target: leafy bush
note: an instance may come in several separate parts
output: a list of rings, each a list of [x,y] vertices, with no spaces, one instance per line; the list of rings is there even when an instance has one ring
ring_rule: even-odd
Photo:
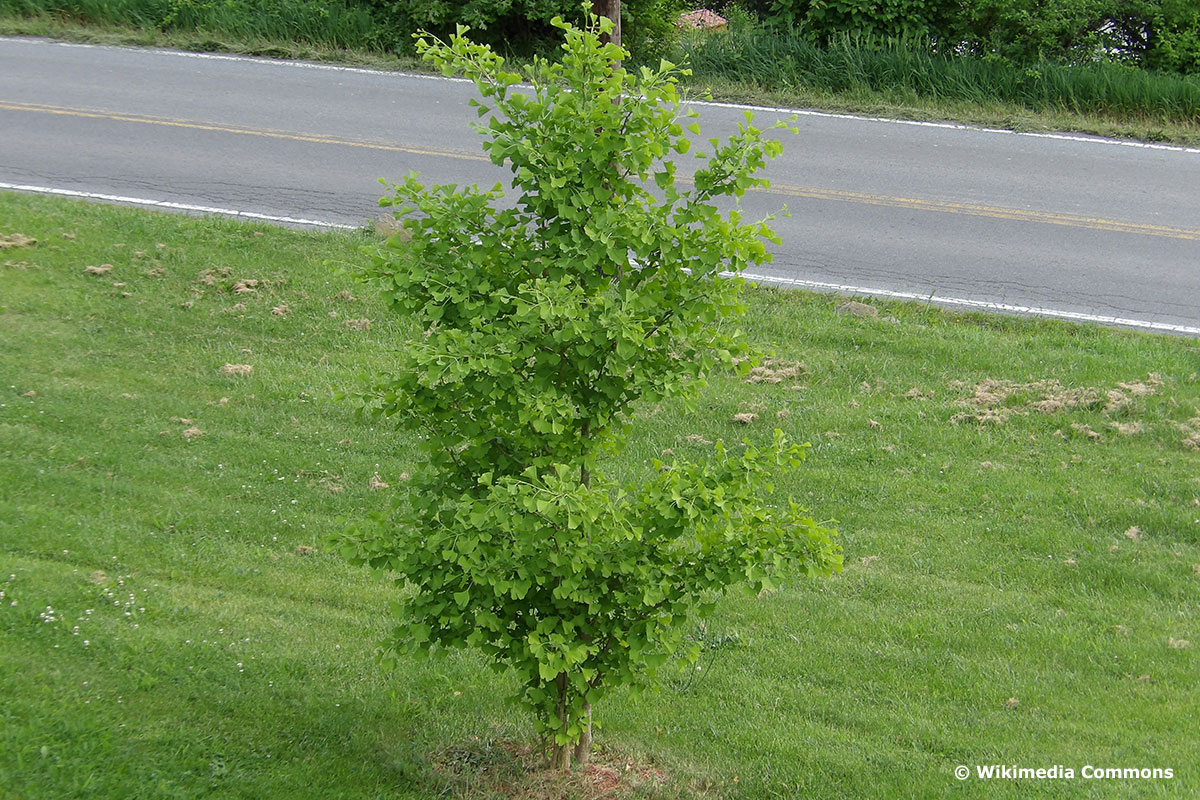
[[[1139,64],[1149,69],[1200,75],[1200,6],[1193,0],[1116,0],[1114,23],[1116,35],[1123,50]]]
[[[773,0],[764,19],[777,29],[793,30],[821,46],[849,38],[867,45],[895,40],[926,41],[930,49],[947,54],[970,54],[1024,67],[1044,62],[1086,64],[1107,60],[1125,61],[1154,70],[1193,73],[1200,71],[1200,5],[1191,0],[937,0]]]
[[[1106,27],[1111,17],[1114,0],[1058,0],[1050,4],[1039,0],[963,0],[961,14],[945,32],[948,38],[961,45],[974,55],[998,57],[1015,64],[1027,65],[1043,61],[1091,63],[1116,42]]]
[[[836,38],[855,37],[873,39],[904,38],[936,38],[947,28],[959,6],[958,0],[774,0],[768,19],[778,25],[801,30],[805,36],[818,43],[825,44]]]
[[[826,530],[790,502],[770,501],[772,472],[798,465],[805,452],[777,431],[770,445],[727,448],[718,441],[708,461],[658,463],[638,486],[605,477],[603,455],[618,447],[637,405],[693,396],[708,372],[722,364],[748,371],[747,347],[728,319],[741,313],[741,279],[722,275],[769,259],[763,239],[776,240],[766,220],[746,224],[736,208],[722,215],[715,202],[767,183],[755,173],[783,149],[747,120],[725,143],[715,139],[689,190],[679,190],[672,155],[688,152],[675,80],[684,72],[667,62],[632,73],[611,64],[629,53],[599,37],[612,23],[594,18],[586,31],[554,19],[566,37],[560,64],[539,59],[522,74],[506,71],[502,57],[458,33],[447,44],[422,38],[418,50],[446,73],[464,72],[480,90],[485,148],[494,163],[511,168],[516,204],[500,203],[504,190],[423,185],[410,174],[384,203],[395,206],[408,237],[393,237],[363,273],[418,333],[398,351],[396,364],[363,399],[368,407],[419,433],[428,461],[397,508],[349,531],[341,549],[347,557],[392,572],[406,596],[383,662],[396,663],[395,651],[472,646],[521,676],[521,698],[550,744],[556,766],[586,760],[590,747],[592,706],[613,687],[646,685],[720,593],[737,584],[770,590],[789,572],[824,574],[840,567],[840,551]],[[525,79],[533,91],[512,88]]]
[[[413,36],[421,30],[443,37],[455,31],[458,24],[473,28],[478,40],[502,51],[524,55],[552,50],[559,42],[560,36],[551,23],[557,16],[580,24],[584,17],[583,6],[578,0],[392,0],[357,0],[368,6],[386,28],[395,48],[408,53],[414,49]],[[622,7],[624,44],[637,59],[654,60],[666,51],[675,35],[674,21],[690,0],[623,0]]]

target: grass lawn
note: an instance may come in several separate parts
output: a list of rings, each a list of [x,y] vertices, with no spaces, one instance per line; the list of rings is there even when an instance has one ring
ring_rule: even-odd
[[[547,785],[522,768],[531,728],[502,700],[514,687],[467,651],[381,673],[371,656],[387,625],[388,586],[332,554],[325,537],[404,490],[404,474],[420,469],[408,441],[332,397],[386,360],[400,332],[374,299],[328,266],[356,262],[368,235],[320,234],[8,194],[0,195],[0,695],[0,798],[376,798],[589,797],[615,783],[615,796],[676,798],[1195,797],[1200,791],[1200,346],[1196,341],[1036,320],[953,314],[917,304],[879,303],[881,319],[836,314],[839,297],[754,289],[746,331],[798,369],[779,384],[716,376],[691,415],[669,405],[639,411],[632,444],[611,469],[632,478],[665,449],[702,458],[703,440],[767,440],[775,426],[813,445],[809,461],[786,481],[820,519],[837,518],[848,565],[842,575],[760,596],[731,595],[699,636],[707,647],[699,669],[672,664],[661,692],[615,697],[598,707],[600,758],[593,780]],[[1073,768],[1076,780],[955,780],[957,764]],[[1083,779],[1083,766],[1173,769],[1171,779]],[[759,415],[749,426],[732,422],[739,411]]]

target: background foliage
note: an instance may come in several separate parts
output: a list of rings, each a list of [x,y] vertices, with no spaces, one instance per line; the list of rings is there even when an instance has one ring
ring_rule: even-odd
[[[860,41],[923,38],[932,51],[989,58],[1023,66],[1045,61],[1064,63],[1092,63],[1105,60],[1123,61],[1151,69],[1188,73],[1196,73],[1200,59],[1200,6],[1188,0],[912,0],[758,0],[745,6],[772,26],[785,29],[823,46],[846,36]]]
[[[1196,75],[1200,70],[1200,5],[1192,0],[833,0],[717,0],[706,4],[689,0],[623,0],[623,42],[638,62],[655,63],[679,38],[675,22],[681,12],[703,4],[738,23],[760,25],[786,41],[802,40],[823,48],[840,43],[868,49],[901,41],[911,48],[938,55],[978,57],[1022,68],[1045,62],[1064,64],[1122,63],[1149,70]],[[334,48],[414,54],[413,34],[422,29],[445,38],[461,23],[472,27],[476,38],[503,53],[522,56],[551,52],[560,38],[549,23],[555,15],[580,24],[583,10],[575,0],[204,0],[0,0],[0,15],[54,15],[65,19],[175,31],[193,30],[298,42]]]

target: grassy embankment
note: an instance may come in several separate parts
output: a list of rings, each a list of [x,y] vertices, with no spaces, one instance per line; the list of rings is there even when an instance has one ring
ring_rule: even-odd
[[[386,359],[399,331],[374,300],[324,265],[356,261],[367,236],[301,232],[4,194],[0,205],[0,391],[0,798],[60,797],[482,797],[550,790],[520,768],[529,729],[500,700],[512,687],[468,652],[382,674],[372,663],[373,643],[385,629],[389,588],[328,552],[324,537],[404,489],[403,473],[420,469],[408,441],[331,397]],[[837,517],[848,564],[843,575],[757,597],[729,597],[703,635],[710,646],[698,672],[675,664],[662,691],[637,699],[618,695],[599,708],[602,770],[584,788],[621,776],[623,796],[754,798],[969,797],[1194,797],[1200,790],[1200,718],[1195,714],[1200,648],[1200,350],[1195,341],[1044,321],[957,315],[915,304],[881,305],[897,322],[835,314],[835,297],[753,290],[748,335],[779,352],[780,384],[715,377],[691,416],[670,405],[640,411],[633,443],[613,468],[632,477],[663,450],[702,459],[706,440],[764,439],[776,425],[814,446],[808,463],[783,483],[820,517]],[[1173,780],[955,781],[956,764],[1172,767]],[[745,410],[760,415],[749,427],[731,421]]]
[[[695,93],[711,92],[715,99],[933,120],[949,120],[1030,131],[1069,131],[1180,144],[1200,144],[1200,79],[1156,74],[1111,64],[1083,67],[1044,65],[1029,70],[974,58],[929,56],[922,48],[893,45],[881,48],[846,45],[821,49],[795,37],[775,35],[747,22],[734,30],[680,41],[672,58],[688,58],[696,71],[690,86]],[[397,42],[363,7],[336,0],[308,3],[294,1],[164,4],[155,0],[100,2],[93,0],[0,0],[0,34],[32,35],[102,43],[149,45],[339,62],[388,69],[426,69],[416,58],[395,55]]]

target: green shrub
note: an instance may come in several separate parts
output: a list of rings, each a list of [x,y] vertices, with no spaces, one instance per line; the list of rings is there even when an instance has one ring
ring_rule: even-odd
[[[1115,39],[1104,30],[1112,16],[1114,0],[1059,0],[1049,3],[1038,0],[963,0],[961,12],[944,32],[947,40],[980,57],[997,57],[1017,65],[1025,66],[1044,61],[1064,63],[1090,63],[1096,61],[1106,49],[1115,46]]]
[[[561,40],[561,33],[553,27],[552,20],[558,16],[579,24],[584,18],[583,5],[577,0],[389,0],[358,0],[379,20],[394,48],[402,52],[413,52],[415,33],[424,30],[443,37],[453,33],[458,25],[466,25],[472,28],[477,39],[500,51],[520,55],[552,51]],[[674,21],[690,0],[623,0],[622,5],[623,43],[635,58],[652,61],[664,53],[673,41],[675,33]]]
[[[846,37],[860,41],[925,40],[932,49],[949,54],[969,54],[1025,67],[1044,62],[1086,64],[1101,61],[1125,61],[1153,70],[1190,74],[1200,71],[1200,5],[1193,0],[935,0],[772,0],[763,20],[777,29],[793,30],[821,46]]]
[[[1114,22],[1118,38],[1125,52],[1140,65],[1149,69],[1200,75],[1200,5],[1193,0],[1117,0]]]
[[[936,38],[949,26],[959,5],[958,0],[774,0],[768,19],[778,26],[796,29],[815,42],[822,44],[847,36],[874,39],[925,37]]]
[[[491,49],[457,35],[447,44],[422,38],[417,48],[447,74],[465,72],[483,96],[485,148],[494,163],[511,168],[515,205],[500,202],[504,190],[423,185],[411,174],[385,202],[398,207],[408,241],[394,235],[364,273],[417,333],[396,351],[395,364],[363,400],[368,407],[417,433],[427,459],[399,507],[347,532],[343,554],[391,573],[404,600],[382,661],[397,664],[396,651],[438,652],[437,647],[474,647],[521,677],[521,695],[561,768],[588,758],[592,706],[614,687],[643,686],[681,648],[682,635],[713,608],[713,599],[732,585],[769,590],[787,573],[827,574],[842,563],[831,534],[789,501],[770,500],[772,472],[797,465],[805,452],[777,431],[770,444],[728,448],[718,441],[707,461],[656,462],[640,480],[615,481],[606,475],[604,455],[618,447],[638,405],[694,395],[710,371],[722,364],[748,370],[746,344],[729,319],[743,313],[741,279],[722,276],[768,259],[763,239],[776,240],[766,221],[745,223],[736,208],[723,214],[716,206],[767,182],[753,175],[783,149],[747,120],[728,141],[715,140],[686,192],[677,188],[673,155],[688,152],[673,64],[631,72],[611,65],[629,53],[598,38],[612,23],[594,18],[588,31],[554,20],[567,36],[560,64],[539,59],[522,74],[511,72]],[[532,92],[509,89],[524,79]]]

